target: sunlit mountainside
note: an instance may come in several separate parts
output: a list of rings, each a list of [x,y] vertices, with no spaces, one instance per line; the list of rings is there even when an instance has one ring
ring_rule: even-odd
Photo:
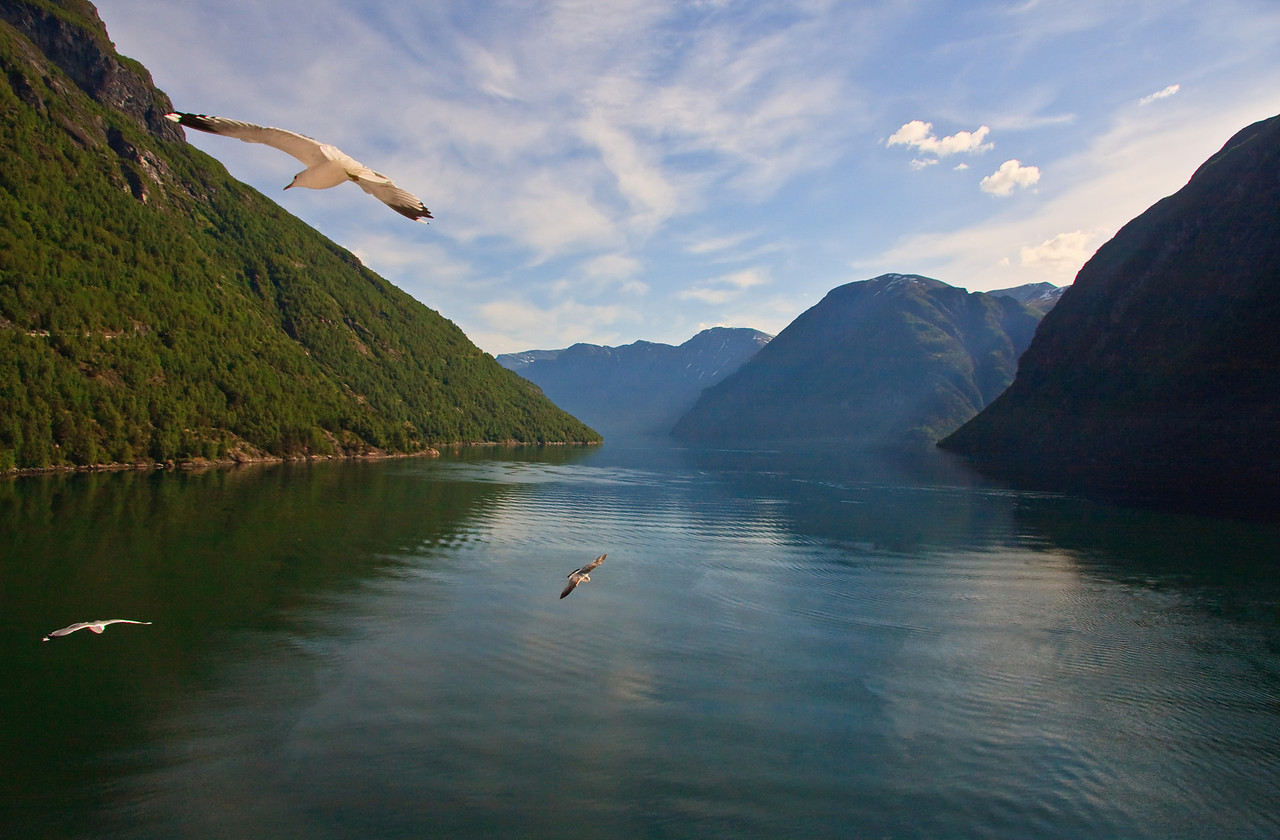
[[[475,441],[597,441],[600,436],[552,404],[536,387],[501,367],[450,322],[364,267],[351,255],[228,174],[222,166],[184,142],[180,129],[162,118],[172,105],[139,64],[117,55],[92,4],[30,0],[0,5],[0,145],[5,161],[0,180],[0,469],[117,463],[423,451],[435,443]]]

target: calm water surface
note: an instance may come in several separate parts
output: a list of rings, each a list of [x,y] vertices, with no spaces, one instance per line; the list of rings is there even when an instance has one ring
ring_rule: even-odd
[[[609,446],[595,450],[475,451],[426,460],[269,467],[197,474],[126,474],[36,478],[0,483],[0,838],[834,837],[1173,838],[1280,837],[1280,529],[1109,507],[1065,497],[1016,493],[982,482],[940,456],[917,465]],[[120,626],[41,643],[41,635],[73,621],[118,617],[152,620],[152,627]],[[567,572],[607,551],[608,561],[567,599],[558,599]]]

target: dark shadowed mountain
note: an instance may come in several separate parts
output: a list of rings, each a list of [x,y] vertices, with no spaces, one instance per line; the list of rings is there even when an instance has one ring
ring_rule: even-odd
[[[1066,287],[1059,287],[1047,282],[1041,282],[1004,289],[991,291],[987,293],[996,296],[1005,296],[1010,297],[1042,313],[1046,313],[1055,306],[1060,299]]]
[[[162,117],[172,106],[141,65],[117,54],[94,7],[83,0],[4,0],[0,5],[0,255],[0,470],[120,463],[423,451],[433,443],[488,440],[577,441],[599,437],[473,345],[455,325],[362,266],[359,260],[230,175],[221,165],[185,142],[180,129]]]
[[[1191,502],[1218,497],[1263,500],[1273,507],[1280,505],[1280,265],[1280,116],[1246,127],[1198,169],[1185,188],[1162,200],[1124,227],[1088,261],[1058,305],[1045,317],[1009,391],[945,441],[942,446],[973,456],[992,469],[1021,475],[1034,481],[1156,495],[1176,494]]]
[[[970,292],[921,276],[891,274],[838,287],[793,322],[735,374],[704,392],[692,410],[680,419],[673,432],[678,439],[705,444],[762,445],[805,442],[853,447],[918,447],[935,441],[974,415],[1006,387],[1014,375],[1018,356],[1030,341],[1041,314],[1010,298]]]
[[[754,329],[717,327],[701,332],[679,346],[642,341],[618,347],[578,344],[564,350],[538,350],[497,356],[498,362],[538,385],[554,402],[609,438],[666,435],[679,417],[692,406],[704,389],[730,375],[769,342],[770,336]]]

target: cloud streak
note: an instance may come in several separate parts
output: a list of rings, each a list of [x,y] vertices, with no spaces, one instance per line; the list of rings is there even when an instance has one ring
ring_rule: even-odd
[[[1145,106],[1157,101],[1171,97],[1177,94],[1180,90],[1180,85],[1173,84],[1147,96],[1141,98],[1137,103],[1141,106]]]

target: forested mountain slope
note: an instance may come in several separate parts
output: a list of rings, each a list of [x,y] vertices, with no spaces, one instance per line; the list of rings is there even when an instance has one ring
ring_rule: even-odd
[[[537,389],[476,348],[455,325],[362,266],[356,258],[227,173],[221,165],[184,142],[180,130],[162,117],[172,106],[139,64],[116,54],[93,5],[77,0],[6,0],[0,7],[0,274],[0,470],[98,463],[419,451],[438,441],[592,441],[599,435],[556,407]]]

